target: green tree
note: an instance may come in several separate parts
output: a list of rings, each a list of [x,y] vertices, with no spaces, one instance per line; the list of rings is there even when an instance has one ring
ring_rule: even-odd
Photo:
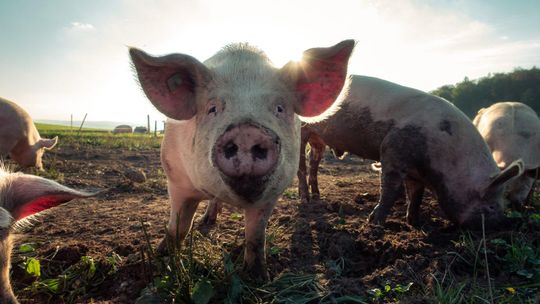
[[[445,85],[431,92],[433,94],[446,99],[452,102],[466,114],[473,119],[479,109],[501,101],[517,101],[522,102],[532,107],[535,111],[540,112],[540,69],[534,67],[528,70],[526,69],[516,68],[513,72],[507,73],[495,73],[476,80],[471,80],[466,76],[462,82],[452,85]]]

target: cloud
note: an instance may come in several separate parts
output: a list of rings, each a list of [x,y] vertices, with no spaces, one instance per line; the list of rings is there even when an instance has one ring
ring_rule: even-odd
[[[84,31],[94,30],[95,28],[92,24],[88,23],[75,22],[71,22],[70,27],[70,29],[72,29]]]

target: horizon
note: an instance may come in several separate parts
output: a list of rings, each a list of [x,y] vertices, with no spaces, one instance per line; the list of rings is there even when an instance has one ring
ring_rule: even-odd
[[[71,114],[80,121],[86,112],[90,121],[144,121],[149,114],[153,120],[163,121],[164,116],[153,108],[135,81],[128,57],[127,46],[135,46],[152,54],[185,53],[203,61],[229,43],[246,41],[261,48],[278,67],[300,56],[305,49],[329,46],[345,39],[355,39],[358,43],[349,63],[349,73],[376,77],[426,91],[457,83],[465,78],[476,79],[495,73],[506,73],[518,68],[529,69],[540,64],[540,2],[530,1],[437,1],[401,0],[365,1],[345,0],[333,6],[321,1],[260,1],[236,0],[225,3],[211,0],[185,1],[163,0],[151,3],[122,0],[82,2],[59,0],[53,4],[35,1],[0,2],[0,40],[5,42],[0,51],[0,96],[16,102],[28,111],[35,120],[69,120]]]

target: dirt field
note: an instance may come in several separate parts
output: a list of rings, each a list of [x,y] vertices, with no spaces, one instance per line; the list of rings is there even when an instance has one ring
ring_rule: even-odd
[[[335,295],[360,295],[370,300],[369,289],[413,283],[413,287],[400,298],[404,302],[428,303],[432,301],[422,296],[430,288],[434,288],[434,278],[441,278],[450,267],[454,276],[469,278],[473,275],[471,267],[448,253],[460,251],[465,260],[463,233],[444,220],[435,201],[428,195],[423,204],[421,229],[415,229],[405,223],[405,207],[403,199],[397,203],[384,227],[364,227],[367,216],[378,200],[379,186],[378,173],[368,171],[368,164],[358,159],[339,161],[328,158],[323,162],[320,174],[321,199],[302,205],[297,197],[296,182],[286,192],[274,212],[269,223],[268,264],[271,277],[275,278],[287,272],[316,274],[321,284]],[[29,243],[36,249],[31,255],[41,261],[41,276],[54,277],[79,262],[83,256],[91,256],[96,264],[101,279],[83,286],[83,282],[72,282],[71,292],[57,297],[51,292],[35,292],[24,288],[36,282],[19,265],[27,253],[15,253],[12,274],[14,288],[22,303],[133,303],[140,295],[141,290],[150,283],[151,274],[140,253],[148,249],[141,225],[146,226],[151,244],[155,247],[164,235],[169,210],[165,178],[161,169],[158,149],[138,151],[122,151],[99,148],[80,150],[64,146],[49,152],[44,161],[49,171],[57,172],[55,178],[72,188],[111,189],[97,198],[73,201],[39,217],[38,221],[18,236],[17,245]],[[225,207],[215,227],[202,227],[198,224],[206,206],[203,201],[196,215],[194,228],[235,257],[241,254],[243,238],[243,217],[241,211]],[[508,286],[521,282],[519,277],[494,269],[491,274],[494,284]],[[123,175],[130,168],[138,168],[146,173],[148,180],[144,183],[133,183]],[[491,238],[511,235],[512,231],[490,233]],[[101,272],[112,256],[117,262]],[[477,274],[480,281],[485,277],[480,266]],[[530,230],[530,237],[538,239],[539,233]],[[387,298],[381,302],[394,302]]]

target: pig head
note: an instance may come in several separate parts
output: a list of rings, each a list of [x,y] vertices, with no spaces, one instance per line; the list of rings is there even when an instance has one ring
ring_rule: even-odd
[[[488,145],[496,162],[498,167],[504,170],[516,159],[522,159],[524,167],[525,173],[512,181],[507,185],[508,199],[514,206],[519,207],[526,201],[534,183],[538,177],[538,168],[540,168],[540,120],[535,111],[525,104],[517,102],[500,102],[492,105],[479,111],[473,122]]]
[[[341,90],[346,76],[348,60],[354,46],[354,41],[348,40],[328,48],[316,48],[305,51],[301,62],[290,62],[280,69],[275,68],[262,51],[247,44],[235,44],[227,46],[215,55],[203,63],[188,55],[174,54],[161,57],[153,57],[137,49],[129,49],[142,88],[154,106],[168,117],[161,153],[171,198],[171,215],[168,228],[170,234],[182,240],[191,228],[194,212],[200,200],[215,198],[246,210],[246,250],[244,264],[250,271],[264,276],[264,232],[268,218],[278,197],[291,182],[298,166],[300,129],[298,115],[312,117],[319,115],[331,107]]]
[[[20,173],[11,173],[4,169],[0,163],[0,303],[18,303],[11,288],[9,275],[10,259],[12,248],[12,243],[10,235],[12,228],[18,221],[42,211],[69,201],[75,198],[89,197],[95,194],[77,191],[59,184],[53,181],[39,177]]]

